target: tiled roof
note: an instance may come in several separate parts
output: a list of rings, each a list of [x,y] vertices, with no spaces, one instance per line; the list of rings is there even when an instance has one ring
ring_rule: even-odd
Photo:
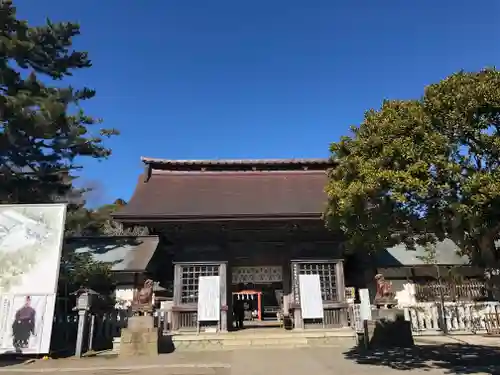
[[[408,249],[404,244],[400,244],[379,252],[375,255],[377,264],[383,267],[393,267],[426,265],[427,264],[424,260],[427,253],[426,249],[422,246],[416,245],[414,249]],[[457,265],[465,265],[469,264],[469,257],[459,255],[459,249],[455,243],[449,239],[445,239],[444,241],[437,243],[435,250],[436,250],[436,258],[432,261],[437,264],[450,266]]]
[[[325,188],[327,180],[326,170],[331,164],[328,159],[260,160],[188,161],[178,161],[142,159],[147,164],[152,163],[156,166],[150,173],[149,178],[141,177],[134,194],[129,203],[123,210],[114,215],[116,219],[124,221],[190,220],[203,219],[229,219],[294,217],[298,218],[313,217],[319,218],[324,211],[326,200]],[[209,169],[202,166],[216,166],[224,168]],[[189,169],[181,169],[177,167],[189,165]],[[280,164],[283,168],[274,168]],[[157,164],[163,164],[163,168]],[[266,165],[273,168],[265,168]]]
[[[106,263],[110,265],[112,271],[143,271],[147,269],[148,265],[158,246],[159,240],[157,236],[149,236],[127,237],[114,236],[112,237],[77,237],[66,239],[64,246],[78,253],[89,253],[95,261]]]

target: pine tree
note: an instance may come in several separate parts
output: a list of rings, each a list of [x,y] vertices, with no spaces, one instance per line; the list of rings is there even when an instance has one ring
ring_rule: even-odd
[[[16,17],[16,9],[10,0],[0,0],[0,197],[0,203],[43,203],[70,199],[68,195],[72,189],[72,182],[81,168],[76,161],[81,157],[107,158],[112,151],[103,145],[103,138],[117,134],[116,130],[101,128],[99,120],[86,114],[81,107],[81,103],[94,97],[95,91],[85,87],[79,89],[63,85],[61,81],[80,69],[91,68],[91,62],[86,53],[72,49],[73,38],[80,34],[80,27],[72,22],[54,23],[47,20],[46,25],[34,27]]]
[[[0,0],[0,203],[38,203],[69,202],[66,226],[66,235],[86,233],[97,225],[90,211],[84,207],[83,191],[73,187],[73,182],[81,168],[76,161],[83,157],[100,159],[107,158],[112,151],[104,146],[103,139],[117,134],[116,130],[100,128],[100,120],[86,114],[81,107],[83,102],[95,97],[95,91],[86,87],[78,89],[64,84],[64,79],[81,69],[93,66],[86,53],[72,49],[73,38],[80,34],[80,27],[72,22],[53,23],[48,20],[44,26],[30,26],[27,22],[17,18],[16,9],[10,0]],[[110,285],[109,265],[93,261],[89,255],[76,253],[66,248],[61,261],[60,293],[69,292],[80,286]]]

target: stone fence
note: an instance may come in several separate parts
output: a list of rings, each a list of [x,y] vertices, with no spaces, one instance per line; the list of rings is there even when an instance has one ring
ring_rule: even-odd
[[[486,332],[485,315],[493,313],[500,313],[500,302],[444,302],[444,311],[441,303],[431,302],[420,302],[404,308],[405,316],[406,320],[411,322],[412,330],[414,334],[436,334],[442,332],[441,326],[443,319],[448,332],[463,333],[482,333]]]
[[[500,302],[444,302],[444,308],[441,303],[435,302],[419,302],[399,308],[404,311],[405,320],[410,321],[413,335],[439,335],[443,334],[442,323],[446,324],[447,332],[450,333],[474,334],[479,333],[486,333],[486,314],[500,314]],[[363,326],[359,316],[359,304],[355,304],[351,306],[351,315],[353,319],[351,326],[358,331],[361,331]]]

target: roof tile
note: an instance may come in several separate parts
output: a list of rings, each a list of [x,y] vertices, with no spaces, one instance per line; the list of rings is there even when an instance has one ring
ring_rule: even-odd
[[[204,172],[153,171],[151,178],[146,183],[141,176],[135,192],[128,205],[121,211],[114,215],[117,220],[124,220],[138,218],[156,218],[178,220],[198,217],[207,218],[270,217],[280,216],[285,217],[320,216],[324,211],[326,200],[325,188],[327,181],[326,170],[312,171],[296,170],[292,171]]]

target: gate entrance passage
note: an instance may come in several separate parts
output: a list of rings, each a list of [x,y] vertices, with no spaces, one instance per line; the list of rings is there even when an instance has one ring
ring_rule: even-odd
[[[244,316],[245,326],[262,326],[261,322],[266,322],[265,326],[274,325],[280,325],[282,320],[283,312],[283,266],[238,266],[232,268],[232,286],[233,306],[235,306],[235,315],[237,309],[244,309]]]

